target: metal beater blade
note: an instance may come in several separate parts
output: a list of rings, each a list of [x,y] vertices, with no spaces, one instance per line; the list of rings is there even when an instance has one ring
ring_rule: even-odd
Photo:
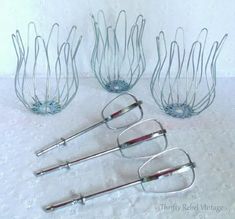
[[[36,156],[40,156],[62,145],[66,145],[66,143],[76,138],[101,125],[106,124],[106,126],[110,129],[118,129],[125,128],[139,121],[143,118],[143,111],[141,105],[143,102],[139,100],[133,95],[127,92],[126,92],[119,95],[108,103],[104,108],[101,113],[102,117],[102,120],[83,130],[75,133],[66,138],[61,138],[56,142],[47,146],[46,147],[35,152]],[[126,124],[123,126],[117,127],[113,127],[109,125],[110,122],[115,119],[122,116],[127,113],[131,111],[138,107],[140,111],[140,115],[138,119],[136,121]],[[109,105],[113,103],[113,101],[117,99],[122,97],[123,96],[127,96],[132,98],[133,102],[129,105],[122,108],[106,116],[105,114],[105,110]]]
[[[62,162],[61,164],[57,164],[37,171],[34,174],[37,176],[41,176],[56,171],[63,169],[65,169],[69,170],[71,166],[73,166],[81,163],[82,162],[108,154],[117,151],[121,151],[121,154],[126,157],[124,151],[128,149],[133,151],[136,146],[147,141],[149,142],[145,143],[148,144],[144,148],[145,151],[149,144],[150,139],[151,140],[153,140],[160,137],[163,137],[163,143],[160,145],[154,142],[152,147],[154,147],[150,154],[142,154],[138,155],[139,159],[141,157],[150,157],[156,154],[165,150],[167,146],[166,130],[165,130],[161,124],[161,123],[154,119],[147,119],[133,125],[124,131],[118,136],[117,140],[118,144],[117,146],[110,149],[99,152],[86,157],[80,158],[70,159],[72,160]],[[136,135],[135,136],[134,138],[128,139],[124,142],[122,142],[122,136],[127,133],[129,135],[131,131],[134,131]],[[141,135],[138,133],[136,134],[136,130],[143,128],[148,126],[152,126],[151,129],[147,130],[148,131],[144,130],[143,131],[147,132]]]
[[[195,180],[195,175],[194,168],[196,167],[195,163],[191,161],[190,156],[184,150],[177,148],[173,148],[165,151],[160,154],[153,157],[147,161],[139,168],[138,175],[139,176],[136,180],[111,188],[101,191],[88,195],[84,196],[80,195],[68,199],[63,201],[56,202],[45,207],[44,210],[47,212],[53,211],[60,208],[80,203],[85,204],[86,201],[97,197],[103,195],[122,189],[124,189],[132,186],[141,185],[144,191],[148,192],[145,187],[146,184],[152,184],[149,186],[154,186],[154,184],[162,179],[170,178],[172,176],[177,175],[182,176],[182,174],[188,172],[193,173],[188,183],[184,185],[181,189],[176,189],[173,191],[166,191],[163,193],[172,193],[186,190],[192,186]],[[160,156],[164,154],[170,155],[174,151],[181,153],[185,156],[186,160],[187,161],[183,161],[178,165],[167,167],[163,169],[155,171],[148,175],[142,176],[141,173],[143,169],[147,166],[154,160],[159,159]],[[158,167],[154,166],[155,170]],[[162,193],[154,191],[152,192]],[[174,180],[171,181],[174,182]]]

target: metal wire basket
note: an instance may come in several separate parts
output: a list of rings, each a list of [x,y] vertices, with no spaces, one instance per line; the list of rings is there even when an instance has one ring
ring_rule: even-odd
[[[208,30],[206,28],[202,29],[197,38],[197,40],[192,43],[191,49],[187,52],[185,48],[184,35],[184,31],[180,26],[176,31],[174,40],[170,43],[169,50],[166,42],[165,35],[162,30],[156,38],[158,61],[151,80],[150,87],[152,95],[157,105],[168,114],[174,117],[181,118],[187,118],[200,113],[210,106],[215,98],[216,80],[216,65],[219,54],[227,36],[227,34],[224,35],[221,41],[216,41],[210,46],[207,45]]]
[[[144,30],[145,24],[145,20],[142,15],[139,15],[128,33],[127,26],[127,18],[126,13],[123,9],[122,11],[120,11],[114,27],[107,25],[106,19],[103,11],[99,11],[96,18],[92,15],[93,22],[95,35],[95,43],[91,59],[91,66],[94,73],[99,82],[103,88],[110,92],[121,93],[119,92],[130,90],[138,81],[142,75],[145,69],[145,60],[142,43],[142,38]]]
[[[70,31],[67,38],[64,42],[60,43],[59,38],[59,24],[55,23],[51,28],[49,36],[46,40],[38,34],[35,23],[30,22],[28,26],[27,39],[25,43],[23,41],[20,33],[18,29],[12,36],[13,43],[17,58],[17,62],[15,78],[15,91],[18,98],[25,106],[33,112],[39,114],[53,114],[59,112],[67,106],[72,100],[76,94],[78,89],[78,75],[76,63],[76,56],[82,38],[77,36],[77,27],[73,26]]]

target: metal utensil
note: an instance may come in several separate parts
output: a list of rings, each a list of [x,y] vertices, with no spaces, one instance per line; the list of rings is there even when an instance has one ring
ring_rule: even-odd
[[[139,121],[143,118],[143,111],[141,106],[142,102],[143,101],[139,100],[133,95],[127,92],[126,92],[119,95],[108,103],[103,109],[101,113],[102,119],[102,120],[81,131],[75,133],[71,135],[66,138],[61,138],[56,142],[36,152],[36,155],[39,156],[48,152],[62,145],[66,145],[66,143],[78,137],[99,126],[104,124],[110,129],[120,129],[125,128]],[[135,109],[139,109],[139,113],[138,117],[131,121],[127,119],[123,119],[124,124],[116,124],[116,126],[112,125],[111,121],[115,120],[120,117],[134,110]],[[106,112],[110,110],[110,106],[122,98],[124,99],[128,99],[129,104],[120,107],[119,103],[119,108],[114,111],[109,114]]]
[[[201,30],[196,40],[190,45],[189,50],[186,49],[184,29],[180,27],[176,30],[174,39],[168,44],[164,33],[162,30],[156,38],[158,60],[151,79],[150,86],[152,96],[159,108],[172,117],[181,118],[187,118],[199,114],[208,108],[214,101],[216,93],[216,82],[217,62],[219,55],[228,35],[226,33],[220,41],[210,42],[209,44],[208,31],[205,27]]]
[[[192,162],[190,157],[188,153],[182,149],[176,148],[172,148],[174,149],[167,150],[151,158],[147,161],[139,168],[138,173],[138,179],[118,186],[101,191],[88,195],[83,196],[81,195],[77,195],[63,201],[56,202],[45,207],[44,211],[49,212],[66,206],[78,204],[78,203],[85,204],[86,201],[118,190],[127,188],[132,186],[141,185],[143,190],[146,192],[165,193],[172,193],[186,190],[192,186],[195,180],[195,174],[194,169],[196,165]],[[161,162],[166,159],[163,157],[171,158],[173,153],[174,154],[173,159],[169,159],[178,162],[178,165],[174,162],[170,163],[166,162]],[[159,162],[165,165],[161,170],[158,165],[156,165],[155,161]],[[161,184],[165,186],[165,190],[157,191],[156,188],[158,189]],[[176,184],[176,178],[180,179]],[[167,181],[171,181],[171,185],[170,185]],[[157,182],[162,181],[162,184]],[[177,159],[174,156],[177,155]],[[174,177],[173,179],[170,177]]]
[[[120,11],[114,25],[110,21],[110,17],[105,15],[104,11],[100,10],[96,15],[98,16],[92,15],[92,20],[95,36],[95,41],[91,59],[91,67],[98,81],[104,89],[110,92],[118,93],[132,89],[136,84],[144,73],[146,66],[146,64],[142,40],[146,21],[142,15],[139,15],[129,29],[127,15],[125,10]]]
[[[119,150],[124,157],[133,157],[137,158],[150,157],[156,154],[165,150],[167,146],[166,130],[163,127],[160,122],[155,119],[147,119],[133,125],[125,130],[118,136],[117,141],[117,146],[110,149],[99,152],[86,157],[72,159],[40,170],[35,172],[35,176],[41,176],[58,170],[65,169],[70,169],[70,167],[78,164],[85,161],[105,155]],[[148,142],[155,139],[159,142]],[[162,136],[162,141],[158,138]],[[146,144],[140,144],[146,142]]]
[[[37,26],[34,22],[30,22],[28,25],[27,37],[21,37],[20,31],[16,30],[15,34],[12,34],[12,39],[17,58],[15,80],[15,91],[18,98],[24,105],[28,109],[32,112],[38,114],[54,114],[59,112],[68,106],[76,95],[79,87],[79,83],[77,63],[78,50],[83,36],[78,36],[77,26],[72,26],[65,41],[61,41],[60,26],[58,23],[54,23],[51,27],[48,38],[38,32]],[[62,34],[65,36],[65,32]]]

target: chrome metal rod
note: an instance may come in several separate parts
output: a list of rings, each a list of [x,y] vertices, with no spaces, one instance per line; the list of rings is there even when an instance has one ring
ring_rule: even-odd
[[[141,143],[145,141],[153,140],[155,138],[165,135],[166,131],[164,128],[163,130],[159,130],[143,136],[130,140],[122,144],[118,144],[118,146],[110,149],[108,150],[102,151],[83,158],[77,158],[69,161],[65,161],[60,164],[57,164],[50,167],[45,168],[35,172],[35,175],[38,176],[44,175],[61,169],[68,169],[73,165],[75,165],[85,161],[111,153],[121,149],[124,149],[129,147],[134,146]]]
[[[84,202],[84,205],[86,200],[90,200],[97,197],[108,194],[110,193],[118,190],[127,188],[133,186],[140,184],[142,181],[142,179],[137,179],[137,180],[124,184],[111,188],[98,192],[88,195],[84,197],[83,198],[83,204]]]
[[[195,164],[194,162],[190,162],[188,163],[171,168],[167,168],[163,170],[159,171],[152,175],[137,179],[137,180],[124,184],[111,188],[104,190],[85,196],[80,195],[73,198],[69,198],[69,199],[52,204],[45,207],[44,210],[48,212],[51,211],[70,205],[73,205],[79,203],[85,204],[86,200],[89,200],[103,195],[108,194],[117,190],[123,189],[143,183],[146,183],[153,180],[157,180],[162,177],[166,177],[173,174],[177,172],[183,172],[189,169],[190,168],[195,168]]]
[[[77,137],[82,135],[95,128],[112,120],[119,117],[136,108],[136,107],[140,107],[141,103],[142,104],[144,103],[142,101],[138,101],[122,109],[115,112],[109,116],[105,118],[103,116],[103,120],[102,120],[91,126],[70,136],[66,138],[62,138],[58,141],[34,153],[38,156],[40,156],[60,146],[61,145],[66,145],[67,142],[72,140]]]
[[[88,160],[105,155],[109,153],[111,153],[120,150],[120,148],[118,147],[116,147],[114,148],[100,152],[97,153],[83,158],[79,158],[73,159],[69,161],[65,161],[60,164],[57,164],[50,167],[45,168],[35,172],[34,174],[37,176],[41,176],[56,171],[63,169],[70,169],[71,166],[75,165]]]
[[[138,179],[132,181],[115,187],[110,188],[87,195],[86,196],[78,195],[71,197],[62,201],[56,202],[47,206],[43,209],[47,212],[71,205],[77,204],[78,203],[85,204],[86,200],[88,200],[119,190],[127,188],[131,186],[133,186],[141,184],[142,186],[143,191],[147,192],[143,186],[143,184],[147,183],[151,181],[161,179],[161,178],[170,176],[177,173],[182,173],[187,171],[192,170],[191,182],[183,188],[172,191],[166,192],[167,193],[175,192],[184,191],[192,186],[195,180],[195,174],[194,169],[196,165],[193,161],[192,163],[190,156],[184,150],[176,148],[171,148],[173,149],[167,150],[165,151],[160,154],[154,156],[141,165],[138,171]],[[153,159],[158,159],[158,157],[166,153],[168,153],[176,150],[179,152],[183,152],[183,153],[186,157],[188,160],[188,162],[184,162],[181,164],[174,166],[170,166],[160,170],[156,170],[156,172],[151,172],[153,173],[146,176],[142,174],[142,169],[147,167],[147,165],[149,165]]]
[[[111,188],[101,191],[85,196],[83,196],[79,195],[73,198],[69,198],[69,199],[51,204],[45,207],[44,209],[46,212],[50,212],[58,209],[64,207],[80,203],[83,204],[85,204],[86,200],[88,200],[104,195],[108,194],[117,190],[123,189],[140,184],[142,181],[143,180],[139,179],[128,183]]]
[[[58,141],[50,145],[45,147],[45,148],[39,150],[34,153],[38,156],[40,156],[58,147],[62,145],[66,145],[66,143],[81,135],[86,133],[91,130],[105,123],[106,121],[107,120],[103,120],[99,122],[98,122],[95,124],[81,131],[75,133],[66,138],[62,138]]]

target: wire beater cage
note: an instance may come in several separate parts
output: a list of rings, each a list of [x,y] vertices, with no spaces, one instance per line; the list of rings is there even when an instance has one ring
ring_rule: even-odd
[[[25,106],[27,108],[33,112],[39,114],[54,114],[59,112],[67,106],[72,100],[76,94],[79,86],[78,73],[76,62],[77,53],[82,37],[77,35],[77,27],[73,26],[69,32],[66,40],[60,43],[59,34],[60,25],[56,23],[52,25],[48,38],[44,39],[41,35],[38,34],[36,26],[34,22],[30,22],[28,25],[27,35],[25,44],[18,29],[12,36],[13,44],[16,52],[17,60],[15,79],[15,91],[18,98]]]
[[[207,44],[208,30],[205,28],[201,30],[196,40],[192,44],[190,50],[186,51],[185,47],[184,30],[180,26],[176,31],[174,40],[170,43],[169,48],[166,42],[165,35],[162,30],[156,38],[158,60],[151,79],[150,85],[151,93],[156,103],[162,111],[163,110],[167,114],[173,117],[182,118],[186,118],[197,115],[209,107],[213,103],[216,92],[216,63],[222,47],[227,37],[226,33],[221,40],[213,42],[211,46]]]
[[[96,77],[103,88],[110,92],[118,93],[129,90],[136,84],[141,77],[145,69],[146,63],[142,44],[142,40],[145,24],[145,20],[142,15],[138,16],[135,22],[131,27],[130,31],[128,33],[126,11],[123,10],[119,12],[117,19],[114,26],[108,26],[106,20],[104,12],[101,9],[97,14],[96,18],[92,14],[93,27],[94,25],[95,41],[94,48],[92,53],[91,64],[92,69]]]

